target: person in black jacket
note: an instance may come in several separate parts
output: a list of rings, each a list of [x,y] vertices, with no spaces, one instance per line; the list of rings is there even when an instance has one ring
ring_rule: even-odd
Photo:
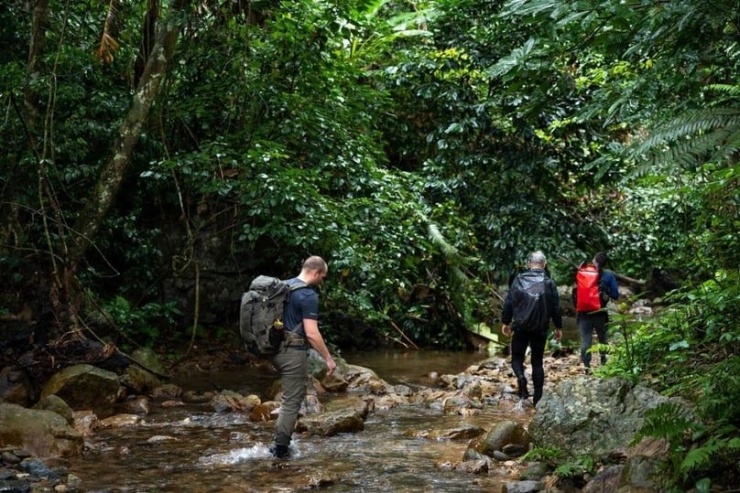
[[[542,396],[545,377],[543,364],[544,352],[547,340],[550,318],[556,327],[554,337],[557,342],[562,338],[562,318],[559,297],[556,284],[546,272],[547,263],[545,255],[540,251],[535,251],[528,257],[527,270],[519,274],[512,284],[504,303],[502,317],[503,325],[501,331],[506,337],[513,334],[511,342],[512,369],[517,378],[519,396],[523,399],[528,399],[527,380],[525,374],[524,364],[527,346],[531,351],[532,378],[534,387],[533,403],[537,404]],[[538,322],[534,322],[539,326],[526,326],[516,319],[517,308],[515,302],[517,286],[524,283],[531,284],[540,284],[545,298],[545,310]]]

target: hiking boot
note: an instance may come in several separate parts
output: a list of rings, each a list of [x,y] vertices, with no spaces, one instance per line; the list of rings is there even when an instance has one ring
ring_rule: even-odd
[[[290,457],[290,453],[289,446],[273,443],[269,449],[270,453],[277,459],[287,459]]]
[[[518,380],[518,394],[521,399],[525,399],[529,398],[529,394],[527,388],[527,379],[524,377],[519,377]]]

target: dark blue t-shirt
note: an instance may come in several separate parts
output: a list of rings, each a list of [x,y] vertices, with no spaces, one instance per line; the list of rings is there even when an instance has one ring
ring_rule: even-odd
[[[283,312],[283,320],[285,328],[289,330],[296,328],[295,333],[305,337],[305,331],[302,323],[303,319],[307,319],[318,320],[318,308],[319,304],[318,293],[311,287],[297,289],[291,292]],[[294,285],[302,282],[298,277],[287,280],[288,285]]]

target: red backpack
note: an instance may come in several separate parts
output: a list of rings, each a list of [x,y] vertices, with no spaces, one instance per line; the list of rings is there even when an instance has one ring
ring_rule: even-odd
[[[600,297],[600,283],[601,273],[597,266],[592,263],[585,262],[578,267],[576,275],[576,287],[574,293],[574,302],[577,313],[588,313],[598,311],[602,309]]]

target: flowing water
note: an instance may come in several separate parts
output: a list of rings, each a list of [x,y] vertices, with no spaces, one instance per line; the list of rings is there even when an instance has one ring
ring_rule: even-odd
[[[468,417],[444,415],[440,406],[404,406],[388,410],[376,410],[368,415],[363,432],[328,437],[300,437],[294,440],[291,460],[273,461],[268,451],[273,428],[268,424],[250,422],[246,415],[239,413],[217,414],[206,404],[166,408],[155,405],[143,424],[130,427],[100,430],[88,440],[95,446],[82,457],[71,462],[68,469],[82,479],[84,492],[284,492],[318,488],[330,492],[411,492],[424,491],[455,492],[500,491],[505,476],[495,473],[480,475],[446,470],[438,464],[460,462],[469,440],[443,441],[408,437],[407,432],[442,430],[472,425],[487,429],[499,419],[513,419],[526,423],[531,416],[524,409],[504,417],[494,410]],[[414,386],[432,386],[431,373],[456,374],[486,358],[484,354],[418,351],[414,352],[379,352],[342,355],[348,363],[371,368],[386,381]],[[190,376],[175,381],[185,389],[202,390],[215,386],[236,391],[242,394],[261,393],[278,375],[257,375],[253,368],[238,372]]]

